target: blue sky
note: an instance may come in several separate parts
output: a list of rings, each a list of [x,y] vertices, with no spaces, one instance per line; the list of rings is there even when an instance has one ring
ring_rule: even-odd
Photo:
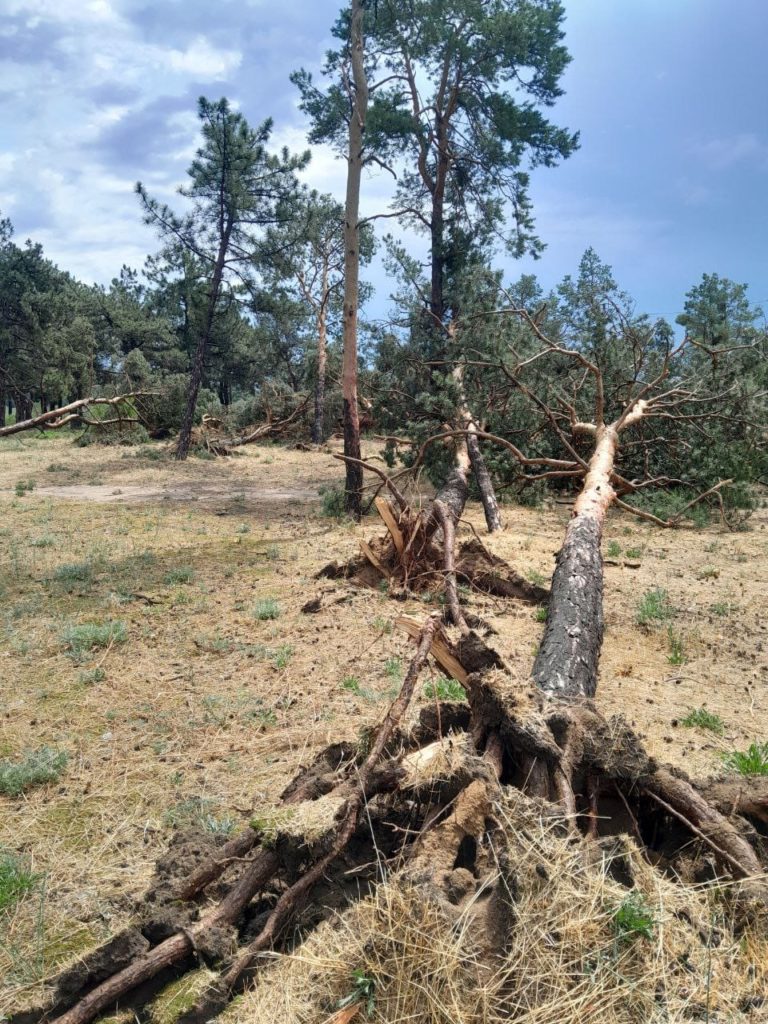
[[[567,0],[566,41],[574,59],[564,79],[566,94],[551,113],[556,122],[581,131],[581,150],[558,168],[536,170],[531,187],[539,232],[548,247],[541,261],[508,261],[508,276],[534,271],[547,288],[575,269],[586,246],[593,246],[643,311],[673,318],[682,306],[684,293],[708,271],[747,283],[752,300],[768,309],[768,68],[765,50],[768,8],[762,0]],[[196,97],[228,95],[254,124],[269,115],[275,119],[275,142],[304,149],[304,126],[288,73],[301,66],[316,70],[330,41],[329,30],[340,4],[337,0],[288,0],[284,4],[252,0],[0,0],[0,210],[14,221],[18,240],[32,236],[59,265],[86,280],[108,282],[124,262],[138,267],[157,242],[142,222],[132,186],[139,177],[157,197],[172,198],[196,147]],[[318,149],[306,177],[314,187],[343,196],[344,167],[329,151]],[[385,210],[392,190],[389,175],[367,176],[362,206],[367,214]],[[377,292],[370,312],[383,316],[389,288],[379,264],[371,274]]]

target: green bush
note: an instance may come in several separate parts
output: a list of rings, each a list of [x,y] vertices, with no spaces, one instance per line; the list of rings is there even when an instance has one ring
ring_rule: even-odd
[[[435,682],[427,683],[424,688],[424,696],[429,699],[437,699],[443,701],[458,702],[462,702],[466,700],[466,692],[463,686],[455,679],[440,678]]]
[[[649,939],[653,938],[655,920],[643,893],[635,890],[627,894],[613,912],[611,920],[616,938],[619,943],[631,942],[641,937]]]
[[[272,620],[276,619],[281,615],[281,610],[280,606],[276,600],[271,598],[267,598],[258,601],[255,606],[253,614],[255,618],[261,621]]]
[[[333,487],[331,488],[321,488],[319,493],[322,495],[322,514],[329,518],[342,519],[346,517],[345,498],[345,492],[343,488]]]
[[[192,582],[195,577],[195,572],[190,566],[180,566],[167,572],[164,577],[164,582],[169,585],[187,584]]]
[[[57,780],[65,769],[68,759],[67,753],[44,746],[35,751],[25,754],[21,761],[16,762],[7,759],[0,762],[0,794],[16,797],[33,787]]]

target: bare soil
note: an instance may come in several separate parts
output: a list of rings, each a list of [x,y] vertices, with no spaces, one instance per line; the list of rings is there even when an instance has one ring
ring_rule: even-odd
[[[13,799],[0,795],[0,847],[23,854],[39,877],[32,892],[0,917],[0,1015],[33,998],[42,980],[121,928],[174,833],[191,826],[219,837],[243,826],[265,801],[274,801],[301,764],[326,743],[354,738],[382,716],[403,675],[411,647],[392,624],[403,613],[422,617],[429,606],[417,600],[395,604],[386,593],[314,577],[325,562],[349,558],[382,524],[373,516],[357,527],[323,517],[319,489],[340,484],[342,468],[329,451],[300,451],[278,445],[251,446],[233,459],[170,461],[158,444],[141,449],[74,448],[68,438],[22,438],[0,444],[0,757],[16,760],[44,745],[69,753],[68,766],[59,780]],[[722,754],[768,738],[767,513],[762,508],[738,534],[718,526],[663,532],[619,513],[610,518],[604,545],[613,553],[606,571],[606,633],[597,703],[606,714],[622,713],[641,734],[650,753],[700,778],[723,774]],[[535,583],[548,582],[570,509],[562,504],[543,509],[503,508],[506,529],[483,542]],[[468,607],[494,625],[499,652],[527,678],[543,627],[532,607],[473,594]],[[80,654],[68,648],[66,633],[74,624],[124,622],[126,640]],[[643,627],[636,620],[644,593],[665,589],[674,614]],[[723,735],[682,725],[690,711],[703,707],[723,720]],[[472,504],[462,534],[470,537],[469,523],[484,536],[482,509]],[[319,597],[320,611],[305,614],[303,605]],[[16,497],[19,481],[35,486]],[[412,712],[431,699],[422,693]]]

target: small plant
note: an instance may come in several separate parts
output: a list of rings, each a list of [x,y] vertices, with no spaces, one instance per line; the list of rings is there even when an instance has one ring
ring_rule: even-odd
[[[115,644],[125,642],[127,635],[126,624],[121,620],[114,620],[101,623],[86,623],[68,627],[62,635],[62,641],[74,657],[79,657],[95,648],[105,648]]]
[[[655,921],[643,893],[634,890],[627,894],[612,914],[612,924],[617,942],[622,943],[631,942],[641,937],[649,939],[653,938]]]
[[[730,615],[734,609],[732,605],[728,602],[716,602],[710,606],[710,609],[713,614],[724,617]]]
[[[65,769],[68,759],[68,754],[45,746],[25,754],[21,761],[16,762],[9,760],[0,761],[0,794],[15,797],[33,787],[57,780]]]
[[[94,686],[98,683],[103,683],[107,675],[103,668],[91,668],[84,672],[81,672],[76,680],[84,686]]]
[[[337,1003],[337,1009],[342,1009],[364,1003],[366,1015],[371,1016],[375,1006],[376,981],[361,969],[357,969],[352,972],[351,991]]]
[[[668,628],[668,643],[669,649],[668,662],[675,667],[686,663],[688,659],[685,653],[683,637],[670,626]]]
[[[236,528],[236,534],[248,534],[250,531],[250,526],[245,523],[240,523]]]
[[[527,574],[529,581],[535,585],[542,586],[546,583],[546,578],[544,574],[536,570],[529,570]]]
[[[165,811],[163,818],[165,825],[174,828],[197,827],[214,835],[223,836],[229,836],[235,830],[237,823],[234,819],[227,815],[219,817],[214,813],[216,806],[213,802],[204,798],[192,797],[180,801]]]
[[[340,684],[343,690],[359,695],[361,691],[361,685],[359,679],[354,676],[348,676],[343,679]]]
[[[424,688],[424,696],[429,699],[434,699],[453,702],[461,702],[466,700],[466,692],[463,686],[455,679],[440,678],[435,682],[427,683]]]
[[[753,742],[746,751],[734,751],[724,756],[724,764],[728,768],[746,776],[756,775],[761,776],[768,776],[768,742],[763,743]]]
[[[625,552],[625,557],[629,559],[640,559],[643,553],[641,548],[631,547],[633,548],[627,548]]]
[[[659,587],[645,592],[638,606],[636,621],[638,625],[646,626],[659,621],[665,621],[672,617],[673,611],[667,591]]]
[[[548,616],[548,612],[546,607],[540,606],[535,611],[534,616],[536,622],[542,623],[546,623]]]
[[[282,669],[286,668],[293,653],[293,647],[289,645],[283,645],[277,649],[273,661],[273,663],[277,669]]]
[[[343,488],[335,487],[322,487],[319,492],[322,497],[322,514],[329,518],[342,519],[346,517],[345,498],[345,492]]]
[[[44,535],[29,542],[31,547],[38,548],[45,548],[54,546],[55,541],[53,537],[49,535]]]
[[[27,481],[18,481],[14,487],[16,497],[23,497],[25,493],[33,491],[35,487],[35,481],[31,479]]]
[[[607,556],[610,558],[620,558],[622,551],[621,546],[616,540],[611,541],[607,548]]]
[[[378,615],[373,621],[373,625],[376,630],[385,635],[388,635],[392,633],[392,622]]]
[[[277,601],[271,598],[267,598],[258,601],[254,608],[254,617],[260,621],[273,620],[277,619],[281,615],[281,610]]]
[[[15,853],[0,849],[0,913],[14,906],[20,899],[33,890],[40,876],[30,871],[23,860]]]
[[[687,716],[682,720],[681,724],[686,727],[693,727],[708,730],[718,735],[722,735],[724,731],[724,723],[720,716],[707,710],[706,708],[700,708],[691,710]]]
[[[704,581],[705,580],[714,579],[718,578],[720,574],[720,570],[712,566],[705,566],[696,575],[698,580]]]
[[[268,547],[265,552],[266,558],[271,561],[275,561],[279,560],[280,556],[280,550],[278,546],[273,544]]]
[[[88,561],[76,563],[66,563],[59,566],[54,570],[53,579],[57,582],[66,584],[77,583],[90,583],[93,577],[94,569],[92,562]]]
[[[67,471],[67,465],[60,463],[50,463],[46,468],[46,472],[63,472]]]
[[[402,662],[400,658],[395,657],[387,660],[384,667],[384,671],[388,678],[394,679],[398,679],[402,672]]]
[[[180,566],[167,572],[164,577],[164,582],[168,585],[178,585],[191,583],[195,577],[195,572],[190,566]]]

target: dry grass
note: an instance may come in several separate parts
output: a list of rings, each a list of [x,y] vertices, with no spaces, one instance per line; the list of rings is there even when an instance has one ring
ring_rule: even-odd
[[[424,615],[423,603],[393,604],[382,593],[352,590],[344,582],[314,581],[313,575],[327,560],[348,558],[380,526],[372,519],[357,528],[322,517],[318,487],[339,482],[341,470],[331,455],[267,446],[231,460],[171,462],[112,449],[77,449],[64,437],[0,441],[0,759],[15,759],[43,745],[70,755],[60,780],[0,801],[0,847],[20,853],[39,878],[36,888],[0,918],[0,1015],[35,997],[44,978],[121,927],[180,821],[218,832],[243,825],[276,799],[299,765],[326,743],[353,738],[380,717],[396,681],[387,671],[388,660],[408,660],[408,640],[391,628],[399,614]],[[651,752],[701,775],[721,770],[721,753],[768,738],[768,648],[764,615],[767,582],[755,569],[766,554],[765,513],[760,512],[748,533],[732,535],[719,530],[661,534],[618,516],[609,523],[608,539],[643,549],[640,569],[607,569],[607,633],[599,700],[605,713],[624,712],[645,735]],[[508,530],[491,541],[493,549],[523,572],[549,576],[568,510],[510,509]],[[498,643],[524,676],[541,628],[531,608],[472,596],[472,610],[489,618],[499,631]],[[678,669],[669,667],[666,632],[641,631],[634,623],[638,595],[657,585],[669,591],[690,660]],[[69,626],[118,620],[126,623],[126,642],[76,655],[61,640]],[[702,705],[724,720],[723,736],[672,725]],[[270,599],[281,606],[278,619],[258,620],[252,612],[259,601]],[[303,616],[300,606],[321,594],[322,612]],[[36,481],[34,491],[15,496],[20,479]],[[716,566],[719,576],[699,579],[696,568]],[[480,528],[482,515],[471,507],[468,518]],[[342,684],[352,675],[360,682],[357,691]],[[60,573],[61,566],[88,567]]]
[[[298,1024],[328,1021],[357,987],[359,978],[367,979],[374,994],[369,1019],[376,1024],[494,1024],[511,1020],[518,1024],[678,1024],[700,1020],[742,1022],[763,1020],[768,1003],[768,940],[754,931],[736,935],[729,925],[727,889],[720,885],[681,887],[652,868],[628,841],[621,852],[635,879],[630,898],[641,901],[650,921],[650,935],[618,927],[616,914],[631,892],[609,875],[609,857],[595,861],[585,842],[574,842],[560,822],[543,816],[538,804],[514,793],[498,812],[503,834],[495,833],[493,856],[506,844],[516,894],[509,914],[510,940],[507,950],[489,949],[480,909],[500,875],[490,875],[468,903],[457,909],[435,901],[427,892],[396,880],[380,885],[373,895],[342,915],[327,921],[295,952],[265,966],[254,989],[232,1005],[222,1019],[228,1024],[270,1024],[277,1020]]]

